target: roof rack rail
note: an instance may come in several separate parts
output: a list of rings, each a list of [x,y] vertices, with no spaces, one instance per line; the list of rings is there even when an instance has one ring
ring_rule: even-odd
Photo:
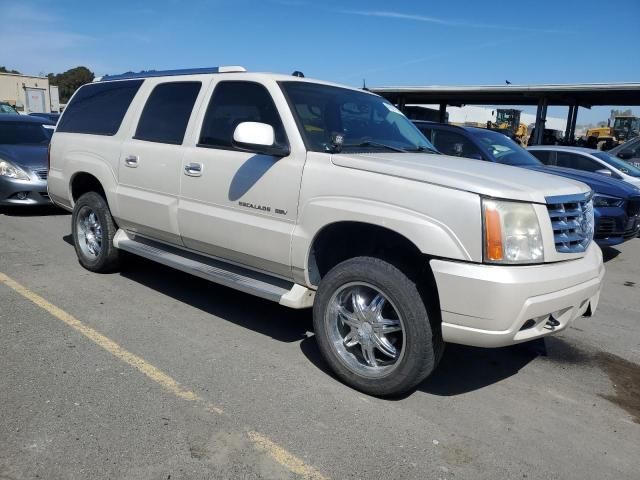
[[[111,75],[106,75],[101,77],[97,77],[94,81],[97,82],[104,81],[128,79],[135,79],[166,76],[192,75],[203,74],[221,73],[242,72],[246,72],[245,68],[241,66],[220,66],[218,67],[212,67],[185,69],[165,70],[153,70],[138,72],[128,72],[123,74]]]

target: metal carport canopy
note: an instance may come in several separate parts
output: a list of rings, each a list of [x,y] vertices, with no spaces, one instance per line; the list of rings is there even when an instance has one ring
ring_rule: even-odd
[[[374,87],[369,90],[382,96],[395,104],[403,105],[412,104],[445,104],[453,106],[466,105],[538,105],[544,98],[549,106],[566,106],[577,105],[588,108],[592,106],[640,106],[640,82],[628,83],[555,84],[527,85],[450,86],[418,86]]]

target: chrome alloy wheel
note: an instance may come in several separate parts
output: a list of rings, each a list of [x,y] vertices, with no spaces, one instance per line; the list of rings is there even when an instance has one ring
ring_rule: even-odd
[[[78,213],[76,224],[77,235],[79,246],[85,256],[91,258],[95,258],[99,256],[102,250],[102,244],[103,240],[102,229],[99,219],[95,212],[89,206],[83,206]]]
[[[354,282],[342,286],[332,296],[325,314],[325,324],[331,343],[343,363],[356,374],[371,378],[379,378],[388,375],[400,362],[404,354],[405,332],[403,321],[396,307],[377,287],[363,282]]]

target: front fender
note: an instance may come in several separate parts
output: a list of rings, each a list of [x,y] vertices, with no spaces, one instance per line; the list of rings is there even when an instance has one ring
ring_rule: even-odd
[[[295,270],[307,270],[307,265],[314,239],[322,229],[329,225],[341,222],[359,222],[383,227],[398,233],[414,243],[421,252],[433,256],[466,261],[474,261],[473,255],[454,231],[441,221],[425,214],[395,205],[371,200],[335,196],[315,198],[306,203],[301,209],[298,223],[294,231],[292,243],[292,264]],[[308,271],[306,275],[308,281]]]

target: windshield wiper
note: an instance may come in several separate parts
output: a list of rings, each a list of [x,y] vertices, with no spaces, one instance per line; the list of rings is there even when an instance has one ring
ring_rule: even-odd
[[[399,147],[398,147],[376,142],[366,141],[359,144],[343,144],[341,148],[353,148],[372,147],[385,148],[392,151],[396,152],[405,153],[408,151]]]

